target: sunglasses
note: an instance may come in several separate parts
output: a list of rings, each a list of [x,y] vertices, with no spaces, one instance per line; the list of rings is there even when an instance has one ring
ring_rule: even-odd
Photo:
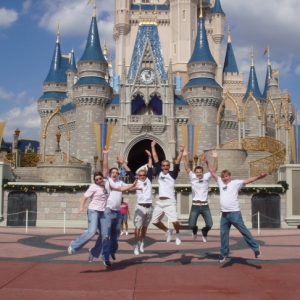
[[[95,178],[95,181],[100,181],[104,179],[101,177],[99,178]]]

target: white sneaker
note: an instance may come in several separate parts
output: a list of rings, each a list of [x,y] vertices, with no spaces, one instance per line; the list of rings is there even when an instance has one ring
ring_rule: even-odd
[[[172,237],[173,229],[168,229],[168,231],[166,233],[167,238],[166,241],[169,242],[171,241]]]
[[[180,233],[177,233],[176,236],[176,245],[180,245],[181,243],[181,237]]]
[[[68,254],[70,254],[70,255],[74,253],[73,249],[72,249],[71,245],[73,241],[72,240],[68,248]]]
[[[197,234],[192,233],[192,237],[194,241],[195,240],[197,239]]]
[[[120,234],[121,235],[123,235],[124,234],[123,230]]]
[[[138,245],[134,245],[134,253],[135,255],[139,255],[139,250]]]
[[[202,237],[203,242],[207,242],[207,235],[206,238],[203,234]]]
[[[125,232],[127,236],[128,234],[127,230],[126,232]]]
[[[138,244],[140,252],[144,253],[144,243],[140,241],[139,240]]]

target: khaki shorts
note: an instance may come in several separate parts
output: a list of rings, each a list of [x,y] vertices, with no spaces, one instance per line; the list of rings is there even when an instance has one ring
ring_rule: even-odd
[[[165,214],[167,216],[170,222],[177,222],[178,220],[177,207],[177,203],[175,199],[166,199],[164,200],[158,200],[154,209],[152,218],[151,222],[154,224],[155,224],[161,221]]]
[[[148,227],[149,224],[151,220],[153,211],[153,207],[152,205],[148,208],[138,204],[136,204],[135,208],[135,212],[133,222],[135,227],[140,228],[144,227]]]

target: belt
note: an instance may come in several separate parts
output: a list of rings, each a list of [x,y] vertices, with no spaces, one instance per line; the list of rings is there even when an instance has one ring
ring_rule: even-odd
[[[168,197],[159,197],[160,200],[164,200],[169,199]]]
[[[146,208],[150,208],[152,204],[141,204],[139,203],[137,204]]]
[[[227,215],[231,213],[234,213],[239,211],[231,211],[229,212],[222,212],[222,214]]]
[[[193,202],[192,205],[201,206],[209,205],[208,204],[208,202]]]

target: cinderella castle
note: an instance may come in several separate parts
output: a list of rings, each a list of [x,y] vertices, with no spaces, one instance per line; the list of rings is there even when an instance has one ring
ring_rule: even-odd
[[[95,4],[85,49],[77,63],[74,51],[69,54],[62,54],[60,48],[60,36],[58,32],[52,61],[49,72],[43,84],[43,94],[38,100],[38,111],[41,118],[41,153],[55,153],[57,131],[61,135],[59,147],[70,155],[94,166],[94,156],[99,158],[95,169],[101,168],[101,149],[105,144],[109,144],[110,152],[110,166],[116,165],[116,156],[123,155],[134,171],[146,162],[145,149],[150,149],[151,140],[157,141],[159,158],[173,160],[177,154],[178,145],[183,142],[189,146],[191,164],[199,162],[199,155],[213,148],[254,150],[270,152],[281,151],[274,168],[265,170],[272,173],[280,164],[292,161],[292,149],[290,145],[290,128],[295,116],[295,111],[290,102],[290,94],[279,90],[278,81],[268,58],[264,90],[260,91],[256,75],[253,49],[249,50],[249,64],[250,70],[248,84],[243,83],[243,76],[236,63],[230,30],[228,28],[226,53],[222,53],[222,44],[224,37],[224,23],[226,15],[222,8],[221,1],[177,0],[162,1],[158,0],[115,0],[115,23],[113,35],[115,42],[115,61],[107,57],[107,47],[105,42],[101,45],[98,29]],[[228,164],[232,160],[225,155]],[[271,164],[259,163],[260,167]]]

